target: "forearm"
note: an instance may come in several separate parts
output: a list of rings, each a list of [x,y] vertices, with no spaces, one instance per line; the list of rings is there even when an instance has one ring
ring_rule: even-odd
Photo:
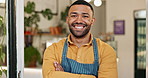
[[[43,75],[43,78],[95,78],[95,76],[91,75],[77,74],[70,73],[62,71],[59,65],[55,64],[54,62],[50,62],[46,60],[45,59],[43,65],[42,69],[43,73],[42,71]],[[58,70],[55,69],[58,68]],[[55,65],[55,66],[54,67],[54,65]]]
[[[105,51],[104,49],[104,54],[101,55],[100,61],[100,65],[98,73],[99,74],[98,78],[118,78],[117,67],[116,54],[114,50],[112,50],[114,49],[109,46],[106,46]]]
[[[55,52],[53,48],[55,47],[51,46],[49,47],[45,50],[45,51],[44,55],[43,60],[42,70],[43,78],[95,78],[95,76],[91,75],[76,74],[66,72],[62,71],[61,66],[57,65],[55,65],[55,62],[58,62],[60,65],[60,60],[58,59],[57,58],[55,53],[53,52]]]
[[[95,76],[91,75],[77,74],[70,73],[66,72],[58,71],[52,71],[48,72],[49,73],[45,76],[43,77],[48,78],[95,78]]]

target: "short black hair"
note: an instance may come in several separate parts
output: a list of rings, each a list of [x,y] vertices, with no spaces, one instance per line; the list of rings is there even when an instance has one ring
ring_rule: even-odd
[[[93,13],[94,16],[94,11],[92,6],[90,6],[92,5],[87,2],[83,0],[78,0],[76,1],[70,5],[69,9],[74,5],[85,5],[90,7]],[[68,11],[69,13],[69,10]]]

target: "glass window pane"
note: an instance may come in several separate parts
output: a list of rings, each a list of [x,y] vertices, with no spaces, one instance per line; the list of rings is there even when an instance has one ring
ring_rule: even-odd
[[[6,62],[7,58],[6,60],[7,50],[6,52],[7,48],[6,50],[7,45],[6,40],[6,7],[5,0],[1,0],[0,3],[0,78],[6,78],[6,76],[7,70],[6,72],[7,66],[7,60]]]

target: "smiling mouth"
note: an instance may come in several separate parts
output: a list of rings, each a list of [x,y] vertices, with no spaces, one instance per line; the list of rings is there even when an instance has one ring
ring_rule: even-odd
[[[82,29],[86,27],[88,27],[84,24],[73,24],[72,27],[76,29]]]
[[[74,28],[78,29],[82,29],[86,26],[74,26]]]

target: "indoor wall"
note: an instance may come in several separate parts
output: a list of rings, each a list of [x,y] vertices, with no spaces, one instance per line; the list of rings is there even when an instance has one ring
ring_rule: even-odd
[[[115,38],[118,43],[118,58],[119,56],[118,68],[119,78],[134,78],[134,12],[135,10],[146,9],[146,1],[144,0],[106,0],[106,31],[109,32],[113,32],[114,28],[113,30],[114,25],[113,27],[113,21],[116,20],[125,20],[125,34],[123,35],[115,35]]]

